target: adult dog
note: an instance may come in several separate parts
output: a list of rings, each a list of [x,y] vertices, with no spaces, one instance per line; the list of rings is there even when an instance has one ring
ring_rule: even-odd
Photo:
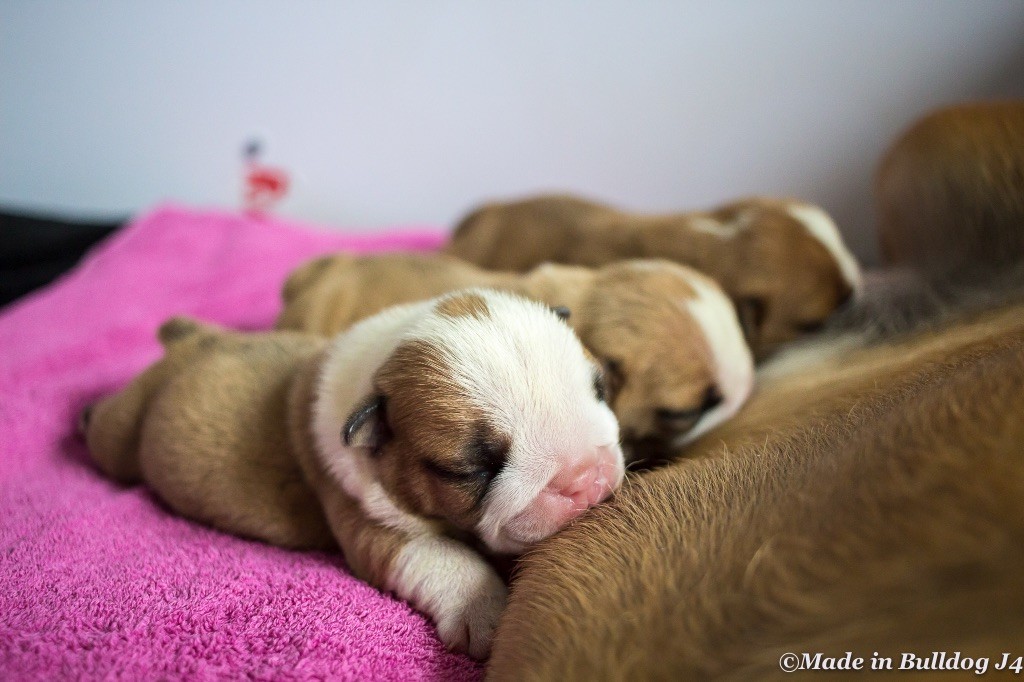
[[[907,667],[933,670],[987,657],[994,668],[1006,652],[1019,657],[1024,636],[1024,582],[1019,575],[1024,556],[1024,282],[1020,274],[1024,228],[1012,210],[974,221],[969,211],[932,223],[933,205],[1017,206],[1024,195],[1024,175],[998,175],[995,182],[982,182],[969,169],[985,174],[989,158],[1024,169],[1024,146],[1005,149],[1003,136],[1024,132],[1024,104],[1005,109],[951,109],[924,120],[929,132],[924,154],[913,129],[894,144],[879,174],[881,188],[899,185],[893,173],[915,176],[913,195],[884,191],[882,243],[899,244],[899,263],[916,268],[899,286],[882,287],[837,325],[843,328],[765,368],[758,392],[735,419],[695,443],[686,460],[628,481],[610,504],[591,513],[526,557],[513,584],[510,604],[500,623],[488,674],[494,679],[704,679],[710,676],[752,679],[782,675],[795,667],[835,667],[842,658],[897,675]],[[984,260],[984,249],[953,247],[939,259],[931,243],[935,241],[1009,245],[1017,254]],[[962,145],[965,115],[979,132]]]

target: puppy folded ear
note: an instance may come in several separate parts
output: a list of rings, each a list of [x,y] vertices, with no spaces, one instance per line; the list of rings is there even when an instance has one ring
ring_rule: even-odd
[[[343,426],[341,435],[344,445],[352,447],[368,448],[376,452],[391,439],[391,434],[386,421],[386,402],[384,396],[374,395],[362,403],[349,417]]]

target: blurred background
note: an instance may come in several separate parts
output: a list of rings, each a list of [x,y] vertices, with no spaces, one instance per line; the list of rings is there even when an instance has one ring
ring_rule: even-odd
[[[481,200],[555,190],[576,192],[634,209],[658,211],[704,208],[749,193],[796,196],[818,203],[833,214],[854,251],[869,263],[876,261],[871,194],[872,171],[886,144],[917,116],[939,105],[966,99],[1024,97],[1024,3],[1019,0],[928,0],[626,1],[563,0],[380,2],[6,0],[0,4],[0,208],[104,221],[121,219],[167,199],[199,206],[241,207],[245,145],[260,147],[260,161],[288,172],[291,189],[275,210],[282,216],[344,229],[370,229],[415,224],[448,225]]]

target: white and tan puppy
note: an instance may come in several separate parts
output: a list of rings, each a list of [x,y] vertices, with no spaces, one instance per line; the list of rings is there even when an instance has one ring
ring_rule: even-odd
[[[716,279],[734,302],[755,355],[760,358],[769,354],[780,344],[817,329],[833,311],[862,288],[858,262],[844,244],[840,232],[826,211],[805,202],[758,197],[739,201],[705,212],[664,215],[645,215],[627,212],[572,196],[543,196],[525,200],[484,205],[464,218],[455,230],[447,253],[491,269],[524,271],[546,261],[595,267],[626,258],[664,258],[696,268]]]
[[[731,303],[714,281],[690,268],[665,261],[623,261],[597,269],[547,264],[525,274],[488,272],[446,255],[398,253],[359,257],[341,254],[314,260],[293,272],[284,286],[285,307],[278,321],[279,328],[331,335],[390,305],[420,300],[467,286],[483,286],[516,292],[561,310],[586,347],[607,370],[608,400],[619,420],[627,455],[642,449],[646,462],[657,462],[735,414],[752,391],[753,362]]]
[[[505,600],[506,586],[476,547],[493,554],[515,554],[558,530],[589,507],[605,499],[623,480],[623,460],[616,420],[604,400],[601,370],[560,318],[544,305],[489,290],[473,290],[382,311],[331,341],[292,332],[242,334],[173,319],[160,330],[167,354],[120,393],[96,404],[83,419],[89,449],[102,470],[121,481],[144,480],[178,513],[234,533],[290,547],[324,547],[336,540],[354,574],[411,602],[434,619],[444,643],[478,657],[485,656]]]

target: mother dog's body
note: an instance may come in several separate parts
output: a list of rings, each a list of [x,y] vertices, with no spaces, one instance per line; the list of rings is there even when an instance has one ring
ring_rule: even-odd
[[[1024,389],[1024,225],[1019,208],[1024,187],[1024,147],[1006,142],[1024,137],[1024,103],[950,108],[924,119],[893,145],[879,173],[882,242],[899,246],[897,263],[915,268],[910,281],[868,297],[846,316],[859,330],[795,352],[762,371],[757,393],[734,419],[694,444],[691,458],[629,482],[609,504],[546,543],[526,559],[499,628],[490,674],[493,679],[759,679],[786,674],[779,662],[785,654],[893,658],[889,676],[899,675],[904,653],[930,661],[933,651],[1001,662],[1003,654],[1024,655]]]
[[[695,445],[697,458],[631,481],[612,502],[529,556],[500,627],[490,673],[493,679],[576,679],[697,678],[727,674],[756,679],[779,672],[778,659],[785,652],[896,656],[904,652],[961,651],[970,656],[998,656],[1024,642],[1024,582],[1020,578],[1024,546],[1024,305],[1015,305],[929,333],[820,360],[816,370],[771,378],[737,418]]]

